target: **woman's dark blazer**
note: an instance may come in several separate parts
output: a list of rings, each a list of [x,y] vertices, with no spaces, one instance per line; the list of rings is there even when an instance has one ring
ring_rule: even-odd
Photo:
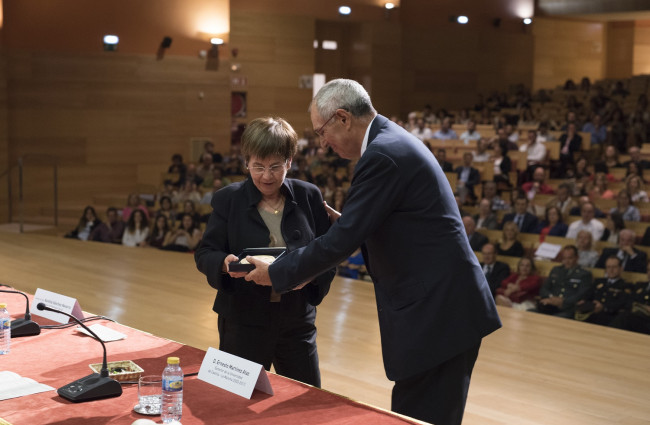
[[[213,209],[200,245],[195,254],[196,267],[207,277],[208,283],[218,291],[213,308],[216,313],[225,318],[235,318],[245,324],[265,323],[276,308],[270,301],[271,288],[257,285],[242,278],[235,279],[222,272],[223,260],[231,253],[238,256],[245,248],[268,247],[270,243],[269,231],[256,208],[262,197],[250,178],[244,181],[228,185],[214,194],[211,204]],[[285,199],[281,230],[289,251],[304,246],[310,241],[327,232],[330,224],[320,191],[316,186],[299,180],[285,179],[281,189]],[[328,292],[336,270],[331,269],[315,278],[301,290],[293,291],[282,295],[282,309],[285,314],[303,317],[317,306]]]

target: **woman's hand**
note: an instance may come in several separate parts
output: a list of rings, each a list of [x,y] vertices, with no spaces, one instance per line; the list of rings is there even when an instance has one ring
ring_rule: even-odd
[[[230,272],[229,269],[229,265],[231,262],[235,262],[239,261],[239,258],[232,254],[229,254],[224,260],[222,268],[222,272],[225,273],[229,274],[231,277],[236,278],[240,278],[244,277],[248,273],[244,272]]]

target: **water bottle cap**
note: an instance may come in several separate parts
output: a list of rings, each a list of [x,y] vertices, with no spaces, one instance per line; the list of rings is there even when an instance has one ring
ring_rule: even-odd
[[[179,358],[177,357],[168,357],[167,359],[167,363],[170,364],[179,364],[180,362]]]
[[[6,303],[0,303],[0,309],[6,308],[7,304],[6,306]]]

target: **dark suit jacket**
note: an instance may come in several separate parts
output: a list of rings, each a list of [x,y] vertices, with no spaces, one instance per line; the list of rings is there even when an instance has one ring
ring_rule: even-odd
[[[487,216],[485,220],[482,224],[481,228],[485,228],[490,230],[494,230],[498,228],[498,222],[496,214],[492,213]],[[475,222],[476,222],[478,227],[479,214],[476,214],[472,216]]]
[[[575,134],[573,138],[569,143],[569,150],[570,154],[572,154],[581,150],[582,142],[582,138],[579,134]],[[559,139],[560,145],[560,150],[561,150],[566,142],[567,138],[567,134],[566,133],[561,135]],[[569,158],[572,160],[572,157]]]
[[[536,216],[530,213],[526,212],[524,216],[523,221],[520,232],[525,233],[537,233],[538,225],[538,220]],[[511,213],[504,215],[501,227],[502,229],[504,224],[509,221],[514,221],[517,214],[515,213]]]
[[[430,369],[473,347],[485,336],[501,326],[490,290],[476,257],[469,245],[454,196],[445,175],[433,155],[422,142],[383,116],[378,115],[371,124],[367,149],[357,163],[342,215],[326,234],[272,264],[269,272],[275,291],[285,292],[298,282],[307,280],[344,260],[361,244],[364,260],[375,287],[384,363],[389,380],[401,380]]]
[[[479,183],[480,183],[480,173],[477,168],[471,167],[470,166],[470,170],[468,179],[466,183],[466,185],[469,189],[473,190],[473,187]],[[460,166],[458,167],[457,167],[455,171],[457,174],[459,179],[460,179],[461,173],[464,167]]]
[[[510,274],[510,267],[505,263],[497,261],[493,264],[492,270],[486,277],[487,280],[494,297],[496,294],[496,290],[500,287],[502,283]],[[480,263],[481,267],[484,267],[484,263]]]
[[[637,254],[634,258],[629,258],[625,264],[624,271],[630,272],[641,273],[646,273],[647,269],[647,254],[643,251],[633,248],[634,252]],[[602,253],[595,266],[597,268],[604,268],[607,259],[611,256],[616,256],[620,248],[604,248]]]
[[[257,209],[261,194],[251,180],[247,180],[229,185],[214,194],[211,202],[213,209],[200,245],[195,254],[197,268],[206,275],[208,283],[218,290],[213,308],[220,316],[237,320],[241,323],[252,324],[266,323],[275,309],[269,301],[271,288],[257,285],[242,278],[234,279],[222,272],[223,261],[228,254],[239,255],[245,248],[268,247],[270,243],[269,232]],[[324,208],[320,190],[314,185],[298,180],[286,179],[281,189],[286,199],[282,221],[282,231],[288,250],[294,250],[326,232],[329,227],[329,218]],[[315,308],[327,293],[336,270],[330,267],[309,279],[311,283],[298,291],[282,295],[282,308],[290,315],[301,317]],[[302,282],[297,282],[285,282],[294,285]]]

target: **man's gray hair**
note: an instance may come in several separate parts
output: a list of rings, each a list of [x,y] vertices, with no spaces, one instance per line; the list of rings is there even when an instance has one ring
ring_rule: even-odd
[[[337,109],[343,109],[349,112],[352,116],[357,117],[372,116],[376,114],[369,95],[362,85],[353,80],[345,79],[335,79],[324,85],[318,92],[312,101],[309,108],[310,113],[315,106],[316,111],[323,119],[332,116]]]

